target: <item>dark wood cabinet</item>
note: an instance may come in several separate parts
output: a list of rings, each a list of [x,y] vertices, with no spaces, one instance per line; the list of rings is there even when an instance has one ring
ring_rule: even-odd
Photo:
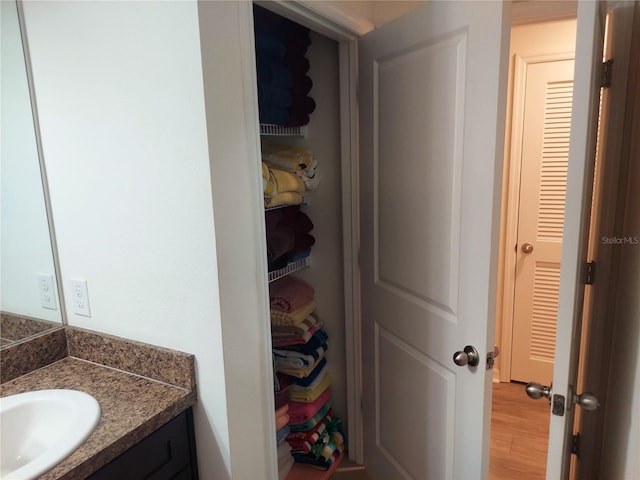
[[[192,408],[185,411],[151,434],[93,474],[88,479],[97,480],[198,480],[198,474]]]

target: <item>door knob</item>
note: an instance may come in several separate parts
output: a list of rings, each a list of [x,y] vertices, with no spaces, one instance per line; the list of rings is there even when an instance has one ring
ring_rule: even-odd
[[[526,254],[528,254],[532,252],[533,250],[533,245],[529,243],[524,243],[521,248],[521,251]]]
[[[598,400],[596,396],[587,392],[585,392],[579,395],[573,393],[572,405],[579,404],[583,410],[588,411],[593,411],[597,409],[599,405]]]
[[[469,345],[465,346],[463,351],[457,351],[453,356],[453,360],[456,365],[461,366],[469,365],[470,366],[476,366],[479,364],[480,358],[479,354],[475,347]]]
[[[538,383],[531,382],[527,384],[525,388],[527,395],[531,398],[536,400],[544,397],[551,400],[551,387],[544,386]]]

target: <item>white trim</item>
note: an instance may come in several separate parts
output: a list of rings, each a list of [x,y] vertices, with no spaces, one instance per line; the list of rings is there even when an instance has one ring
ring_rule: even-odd
[[[251,3],[246,2],[199,2],[198,6],[212,190],[218,272],[229,446],[225,479],[278,478],[277,448],[274,417],[273,374],[269,309],[264,211],[260,170],[261,163],[254,41]],[[220,45],[220,34],[236,40],[230,45]],[[247,461],[246,454],[251,451],[251,461]]]
[[[577,37],[575,59],[574,95],[572,107],[571,138],[570,142],[560,282],[560,287],[553,380],[553,394],[570,398],[577,373],[579,331],[584,300],[583,267],[587,254],[592,193],[599,104],[601,61],[603,53],[604,23],[606,3],[580,2],[578,8]],[[550,415],[549,443],[546,474],[548,478],[568,478],[569,471],[570,447],[574,410],[567,410],[563,416]],[[560,344],[571,348],[557,348]]]
[[[554,1],[516,1],[512,3],[512,26],[534,23],[539,23],[564,19],[576,18],[578,2],[576,0]]]
[[[516,257],[514,249],[517,243],[518,214],[520,199],[520,185],[522,150],[522,141],[524,125],[524,98],[526,90],[527,69],[529,65],[557,61],[574,60],[574,52],[565,52],[555,54],[522,56],[515,53],[512,111],[512,121],[510,139],[510,152],[507,160],[509,167],[506,204],[506,212],[504,221],[505,237],[503,256],[503,296],[501,308],[502,316],[502,333],[500,343],[501,354],[502,358],[500,364],[500,381],[508,383],[511,379],[511,371],[513,328],[513,315],[515,300],[514,289],[516,277]]]
[[[353,41],[357,40],[358,36],[374,28],[371,23],[369,30],[365,29],[369,27],[356,27],[345,15],[346,12],[318,1],[311,2],[302,0],[286,1],[278,0],[274,1],[256,0],[255,3],[283,16],[299,24],[337,41],[342,41],[346,40]]]
[[[361,317],[360,291],[359,242],[359,208],[357,110],[357,91],[356,87],[357,71],[357,50],[355,41],[341,41],[339,54],[340,58],[339,74],[340,78],[340,103],[342,158],[343,251],[344,271],[345,318],[346,367],[349,445],[349,459],[361,464],[364,462],[363,444],[363,420],[361,408],[362,390]]]

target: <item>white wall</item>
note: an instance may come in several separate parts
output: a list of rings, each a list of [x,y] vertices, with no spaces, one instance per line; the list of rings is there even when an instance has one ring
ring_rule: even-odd
[[[196,436],[201,479],[229,479],[229,439],[218,291],[216,250],[196,1],[92,2],[24,2],[25,19],[32,60],[37,101],[64,287],[69,298],[69,278],[87,279],[92,318],[75,315],[68,300],[68,324],[193,353],[196,357],[199,402],[195,409]]]
[[[58,300],[56,300],[57,310],[41,308],[37,278],[38,274],[54,275],[54,268],[33,121],[32,113],[16,5],[14,1],[1,1],[1,92],[1,116],[0,231],[0,310],[60,322],[61,318]]]

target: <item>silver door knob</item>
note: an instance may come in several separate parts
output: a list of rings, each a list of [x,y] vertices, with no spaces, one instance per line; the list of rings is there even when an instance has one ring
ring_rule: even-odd
[[[469,345],[465,346],[463,351],[457,351],[453,356],[453,360],[456,365],[461,366],[469,365],[470,366],[476,366],[479,364],[480,358],[479,354],[475,347]]]
[[[531,382],[527,384],[525,388],[527,395],[531,398],[536,400],[544,397],[551,400],[551,387],[544,386],[538,383]]]
[[[524,243],[521,248],[521,251],[526,254],[528,254],[532,252],[534,247],[533,246],[532,244],[528,243]]]
[[[585,392],[579,395],[574,394],[573,397],[572,404],[576,404],[580,405],[583,410],[588,411],[593,411],[597,409],[599,405],[598,400],[596,396],[587,392]]]

